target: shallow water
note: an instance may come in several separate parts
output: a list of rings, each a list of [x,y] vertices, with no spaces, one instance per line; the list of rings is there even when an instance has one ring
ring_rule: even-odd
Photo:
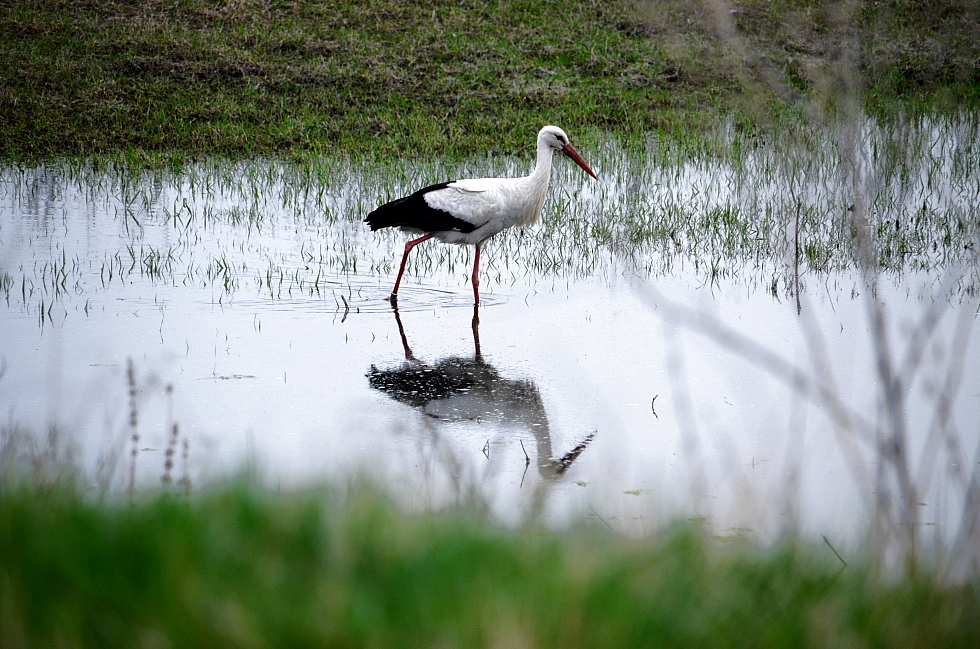
[[[980,399],[979,336],[976,320],[975,269],[959,263],[880,276],[873,291],[857,272],[804,269],[799,306],[782,253],[733,257],[716,248],[704,257],[725,260],[720,272],[703,263],[686,241],[666,258],[659,244],[631,253],[600,245],[579,255],[579,243],[551,246],[571,232],[554,225],[559,217],[604,215],[630,174],[621,171],[594,188],[562,170],[544,224],[528,233],[508,233],[487,251],[482,272],[484,305],[475,313],[468,278],[469,250],[427,244],[405,277],[397,314],[386,301],[402,239],[397,233],[373,235],[359,222],[364,208],[418,181],[411,173],[358,177],[338,162],[330,173],[349,175],[325,188],[275,164],[256,163],[215,175],[193,168],[182,175],[141,177],[50,169],[7,170],[3,186],[0,261],[5,283],[0,401],[7,430],[63,430],[82,466],[124,490],[133,466],[141,488],[160,484],[173,423],[178,425],[174,478],[186,473],[194,486],[231,475],[252,464],[272,486],[298,487],[366,472],[409,507],[434,508],[463,499],[483,503],[495,519],[516,526],[534,515],[553,526],[585,514],[623,534],[647,534],[678,516],[694,519],[721,541],[769,537],[791,527],[851,549],[872,525],[876,494],[895,491],[874,438],[887,433],[873,306],[879,307],[900,388],[909,466],[919,488],[916,520],[925,541],[944,544],[958,534],[967,483],[977,475]],[[689,168],[678,194],[699,196],[721,169],[705,165],[701,176]],[[138,439],[133,463],[127,368],[133,364]],[[645,171],[648,200],[668,171]]]

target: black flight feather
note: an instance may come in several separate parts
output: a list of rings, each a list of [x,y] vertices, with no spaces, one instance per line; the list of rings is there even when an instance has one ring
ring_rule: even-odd
[[[467,233],[474,231],[477,226],[454,216],[448,212],[430,207],[425,201],[424,195],[429,192],[443,189],[449,186],[450,182],[444,182],[423,188],[409,196],[392,201],[380,206],[370,213],[365,220],[373,231],[388,227],[409,227],[425,232],[456,231]]]

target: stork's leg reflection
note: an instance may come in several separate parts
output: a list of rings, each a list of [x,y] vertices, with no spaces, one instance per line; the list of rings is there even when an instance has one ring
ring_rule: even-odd
[[[397,305],[393,303],[393,309],[396,322],[402,342],[406,360],[417,362],[417,360],[411,350],[400,315]]]
[[[557,458],[553,457],[552,440],[548,416],[538,388],[532,380],[507,378],[483,357],[479,331],[479,306],[474,306],[471,324],[474,345],[473,358],[449,356],[430,365],[418,359],[413,352],[397,305],[392,305],[406,361],[398,368],[382,369],[372,366],[368,376],[371,387],[386,393],[392,398],[415,408],[431,419],[433,424],[440,426],[447,422],[472,421],[481,424],[481,438],[486,433],[498,434],[506,428],[520,435],[530,433],[535,438],[539,474],[548,481],[563,476],[593,440],[595,433],[589,433],[568,452]]]
[[[475,359],[482,362],[482,355],[479,334],[479,304],[475,304],[474,307],[472,322],[472,328],[475,350]]]

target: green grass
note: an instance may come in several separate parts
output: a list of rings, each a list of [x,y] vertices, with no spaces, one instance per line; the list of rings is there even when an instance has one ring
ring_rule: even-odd
[[[974,586],[938,586],[923,573],[896,581],[882,580],[857,559],[845,566],[825,547],[807,547],[788,540],[771,549],[716,545],[690,526],[677,526],[645,541],[626,541],[587,527],[560,533],[495,528],[465,509],[421,516],[400,515],[386,500],[357,487],[342,498],[333,490],[280,496],[238,483],[187,497],[166,493],[141,495],[131,502],[96,502],[66,485],[28,486],[7,482],[0,493],[0,645],[6,648],[54,646],[90,647],[434,647],[693,647],[975,647],[980,639],[980,599]]]
[[[320,154],[374,154],[383,158],[526,151],[536,129],[548,122],[564,126],[578,142],[599,141],[612,135],[642,147],[651,132],[682,144],[727,118],[750,130],[835,103],[847,79],[841,68],[843,46],[853,34],[859,50],[854,59],[871,109],[974,109],[980,99],[980,32],[971,1],[839,4],[816,0],[749,0],[717,9],[707,0],[468,1],[404,2],[381,0],[328,2],[161,0],[2,0],[0,8],[0,159],[26,161],[62,156],[121,156],[130,162],[214,155],[303,157]]]

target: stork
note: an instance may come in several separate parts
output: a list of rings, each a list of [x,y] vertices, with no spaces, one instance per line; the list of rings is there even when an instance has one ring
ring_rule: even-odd
[[[569,157],[592,177],[597,179],[596,174],[570,144],[567,134],[560,128],[550,125],[542,128],[537,135],[537,158],[535,167],[529,176],[514,178],[465,179],[428,186],[406,197],[389,202],[372,211],[365,220],[373,231],[388,227],[400,227],[403,232],[423,235],[407,242],[390,301],[396,305],[398,291],[409,253],[413,247],[433,237],[445,243],[475,245],[474,263],[471,280],[476,305],[480,302],[478,271],[481,247],[489,238],[507,228],[533,225],[540,216],[549,184],[553,154],[557,151]]]

